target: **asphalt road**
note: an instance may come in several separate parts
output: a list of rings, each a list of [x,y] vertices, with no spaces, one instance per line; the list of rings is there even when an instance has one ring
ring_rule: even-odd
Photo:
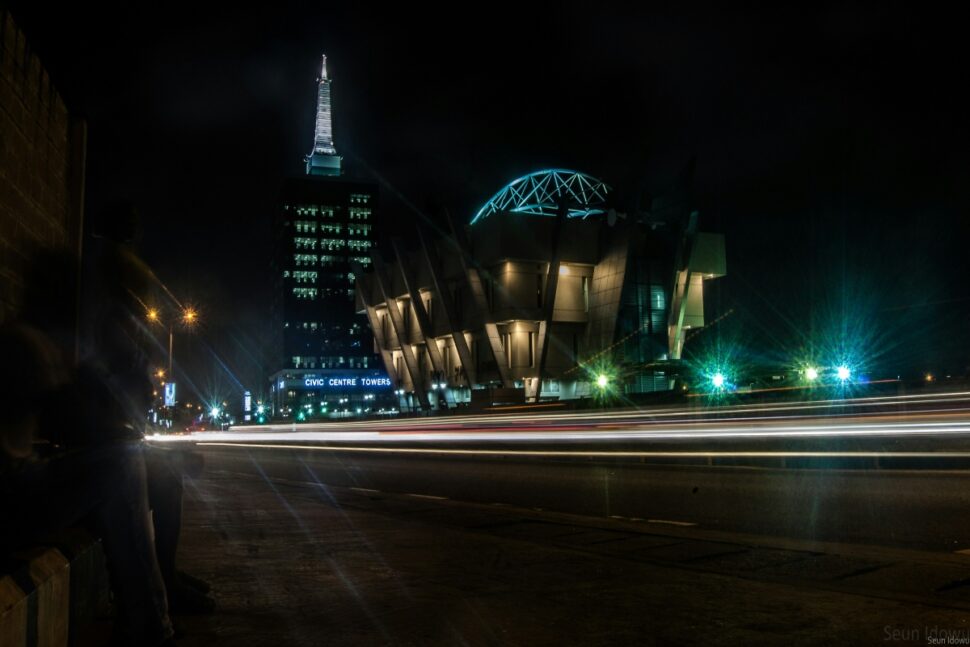
[[[962,467],[970,462],[970,395],[934,393],[910,397],[880,397],[826,403],[806,402],[707,409],[664,408],[648,411],[531,413],[407,420],[271,426],[164,438],[170,444],[193,444],[207,455],[209,470],[254,474],[310,484],[359,488],[364,491],[414,494],[478,503],[499,504],[598,517],[618,517],[762,536],[954,552],[970,548],[970,472],[962,469],[892,469],[896,467]]]
[[[208,471],[254,474],[310,484],[357,488],[367,491],[416,494],[478,503],[499,504],[600,517],[614,516],[766,536],[834,542],[869,544],[952,552],[970,548],[970,473],[958,472],[871,470],[808,470],[644,465],[509,458],[401,456],[393,454],[363,455],[320,450],[205,446]]]

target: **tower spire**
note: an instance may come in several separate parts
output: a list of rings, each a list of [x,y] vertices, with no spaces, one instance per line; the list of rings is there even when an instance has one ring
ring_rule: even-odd
[[[331,98],[331,82],[327,73],[326,54],[322,58],[321,74],[318,80],[317,105],[313,148],[311,153],[306,159],[306,172],[310,175],[341,175],[341,159],[337,154],[333,144],[332,133]]]

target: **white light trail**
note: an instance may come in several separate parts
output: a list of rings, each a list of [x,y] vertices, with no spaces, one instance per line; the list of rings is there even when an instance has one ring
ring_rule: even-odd
[[[618,410],[586,412],[532,412],[474,415],[459,415],[425,418],[356,421],[339,421],[315,423],[298,423],[240,426],[233,426],[232,431],[242,432],[258,430],[262,432],[330,431],[336,427],[346,431],[360,430],[393,432],[417,428],[424,430],[440,427],[510,424],[532,424],[562,420],[583,421],[601,419],[613,422],[634,419],[649,421],[666,418],[697,417],[703,419],[727,420],[726,416],[741,414],[795,411],[801,412],[831,409],[836,406],[848,409],[883,406],[940,404],[966,401],[970,404],[970,392],[955,392],[896,396],[881,396],[840,400],[802,401],[790,403],[743,405],[712,408],[692,407],[672,407],[636,410]]]
[[[549,430],[540,431],[522,430],[493,431],[478,430],[426,433],[415,432],[404,435],[387,435],[375,432],[201,432],[190,435],[155,435],[152,440],[170,443],[175,442],[199,443],[221,441],[279,443],[283,442],[302,443],[366,442],[370,443],[397,444],[419,442],[535,442],[588,441],[592,442],[709,439],[853,437],[878,436],[943,435],[970,435],[970,420],[959,422],[925,422],[818,424],[730,425],[718,422],[677,427],[661,426],[638,426],[627,429]]]
[[[745,406],[705,411],[678,409],[660,410],[650,414],[640,411],[619,412],[518,414],[501,416],[456,416],[386,421],[233,427],[230,431],[196,433],[189,435],[155,435],[151,440],[166,443],[206,443],[215,442],[321,444],[331,443],[399,445],[403,443],[552,443],[581,441],[592,444],[617,442],[634,443],[661,440],[745,439],[768,438],[804,439],[834,437],[970,436],[970,407],[931,408],[938,404],[970,404],[969,393],[956,393],[859,399],[842,402],[841,416],[805,415],[823,404],[802,403],[755,407]],[[871,406],[891,406],[896,404],[924,408],[910,412],[870,411]],[[845,410],[854,410],[856,415],[846,415]]]
[[[301,450],[321,452],[342,452],[396,454],[426,454],[449,455],[489,456],[570,457],[669,457],[717,458],[721,457],[742,458],[970,458],[970,452],[828,452],[784,451],[637,451],[555,450],[503,450],[440,448],[332,446],[227,442],[201,442],[200,446],[251,448],[256,449],[270,449]]]

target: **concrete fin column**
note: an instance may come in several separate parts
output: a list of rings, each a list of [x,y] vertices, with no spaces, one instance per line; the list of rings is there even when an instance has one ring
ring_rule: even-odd
[[[560,245],[561,234],[568,211],[568,206],[563,202],[559,207],[554,228],[552,233],[551,248],[551,255],[546,282],[542,313],[542,317],[539,323],[537,346],[538,365],[535,390],[535,402],[539,403],[541,396],[542,381],[548,352],[548,339],[553,318],[561,264]]]
[[[357,291],[363,305],[375,339],[377,343],[386,372],[396,388],[399,381],[399,377],[393,364],[393,356],[389,349],[388,341],[384,336],[376,314],[376,310],[369,297],[370,293],[368,285],[364,283],[365,270],[359,262],[351,262],[351,268],[356,278],[355,282]]]
[[[405,361],[405,367],[409,374],[415,394],[422,409],[426,410],[430,409],[426,386],[420,374],[415,356],[405,332],[405,327],[403,317],[394,294],[391,292],[385,265],[379,254],[375,251],[370,252],[374,269],[373,275],[376,279],[401,347],[401,351]]]
[[[670,360],[680,360],[684,343],[684,322],[691,282],[691,273],[690,268],[677,272],[675,280],[670,322],[668,326],[668,343]]]
[[[471,387],[476,381],[475,365],[463,331],[461,330],[459,318],[454,311],[453,304],[450,299],[444,296],[448,294],[438,258],[432,249],[420,225],[417,229],[422,251],[432,279],[433,298],[437,299],[440,311],[444,313],[446,328],[450,331],[460,363],[467,380],[467,386]]]
[[[410,297],[412,306],[414,309],[420,334],[427,348],[431,363],[434,371],[441,374],[447,379],[443,358],[433,335],[432,323],[426,309],[405,256],[400,249],[400,241],[394,239],[391,244],[394,251],[405,287]]]
[[[484,331],[495,361],[503,388],[513,388],[514,384],[510,377],[502,341],[496,325],[492,320],[478,268],[471,266],[469,262],[470,256],[463,231],[459,232],[455,227],[451,217],[447,218],[453,240],[459,251],[459,257],[477,312],[480,324]]]
[[[668,324],[668,338],[669,356],[672,361],[681,359],[684,340],[684,322],[691,283],[691,269],[690,262],[692,249],[696,235],[698,212],[690,212],[681,242],[676,253],[675,272],[671,300],[671,307]]]

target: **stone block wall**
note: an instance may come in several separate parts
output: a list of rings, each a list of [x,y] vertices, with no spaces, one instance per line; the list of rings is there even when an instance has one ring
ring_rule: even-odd
[[[23,267],[32,249],[64,246],[80,254],[80,233],[83,209],[83,191],[86,130],[83,121],[71,116],[44,67],[8,11],[0,9],[0,322],[15,313],[21,300]]]

